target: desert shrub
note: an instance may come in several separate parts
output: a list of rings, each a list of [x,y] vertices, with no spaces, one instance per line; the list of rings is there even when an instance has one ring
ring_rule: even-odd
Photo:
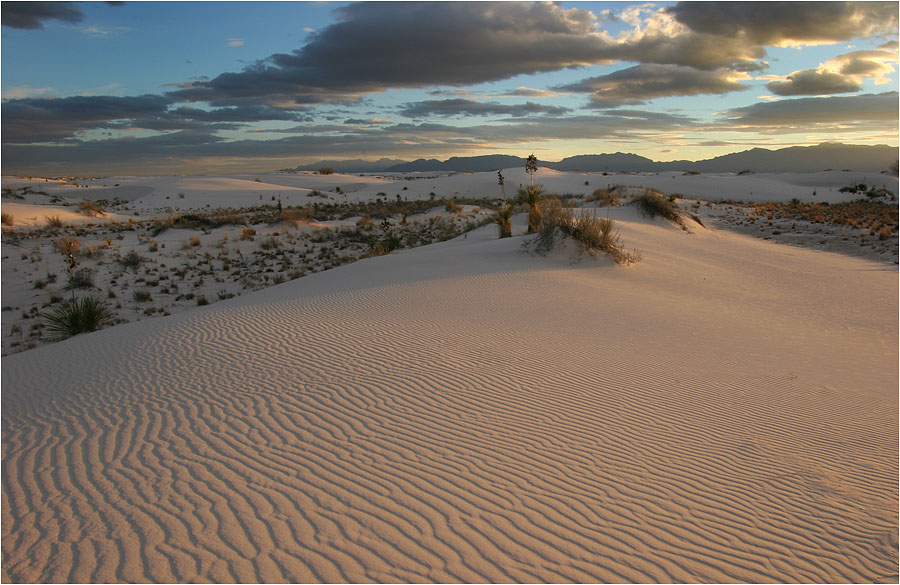
[[[512,206],[508,204],[501,205],[503,206],[498,207],[493,217],[493,222],[498,225],[500,238],[507,238],[512,236],[511,220],[512,212]]]
[[[881,228],[878,234],[879,240],[882,241],[887,240],[892,234],[892,230],[890,226],[886,226]]]
[[[93,281],[94,271],[87,267],[83,267],[74,271],[70,274],[66,288],[69,289],[78,289],[93,288],[94,284]]]
[[[72,236],[64,236],[54,241],[54,248],[65,256],[71,255],[77,255],[79,252],[81,247],[81,243],[79,239]]]
[[[460,205],[453,199],[446,201],[445,206],[445,211],[452,213],[459,213],[462,209]]]
[[[55,308],[44,317],[47,331],[56,337],[63,339],[82,333],[95,331],[113,320],[114,314],[106,304],[92,297],[85,297],[80,299],[76,299]]]
[[[531,185],[518,188],[516,200],[519,204],[523,205],[528,213],[528,234],[534,233],[540,229],[541,221],[541,208],[540,203],[547,197],[541,185]]]
[[[306,221],[310,219],[310,214],[308,210],[300,208],[290,208],[288,209],[282,209],[279,214],[279,219],[283,221],[295,222]]]
[[[642,215],[652,218],[659,217],[672,221],[683,226],[683,220],[680,213],[671,201],[649,190],[645,190],[643,194],[632,197],[632,203],[637,206]]]
[[[45,216],[45,220],[47,227],[52,228],[63,228],[63,222],[59,216],[56,216]]]
[[[598,252],[607,253],[617,264],[629,264],[638,262],[643,256],[639,251],[626,252],[622,246],[620,237],[613,220],[596,216],[595,211],[584,211],[576,217],[573,209],[561,203],[557,197],[544,204],[541,225],[533,244],[536,252],[545,253],[553,249],[561,238],[568,237],[578,242],[582,251],[592,255]]]
[[[324,175],[329,175],[334,174],[334,170],[332,168],[328,167],[321,167],[318,171],[319,174]]]
[[[95,201],[85,200],[80,202],[77,208],[79,212],[90,217],[105,216],[106,212],[102,205]]]
[[[151,294],[149,290],[143,289],[138,289],[133,291],[133,299],[137,302],[147,302],[151,301]]]
[[[270,237],[265,240],[259,243],[259,247],[263,250],[272,250],[280,248],[280,243],[276,237]]]
[[[202,242],[200,236],[195,234],[195,235],[190,236],[188,240],[190,248],[191,247],[200,247]]]
[[[595,201],[601,203],[601,205],[609,207],[619,205],[619,199],[614,192],[614,189],[597,189],[585,200],[589,202]]]
[[[0,221],[2,221],[2,224],[8,226],[14,226],[14,216],[9,213],[2,213],[0,216]]]
[[[240,240],[253,241],[256,233],[255,229],[251,228],[242,228]]]
[[[136,268],[143,262],[144,258],[138,254],[135,250],[129,250],[126,254],[121,257],[120,262],[124,267],[129,268]]]

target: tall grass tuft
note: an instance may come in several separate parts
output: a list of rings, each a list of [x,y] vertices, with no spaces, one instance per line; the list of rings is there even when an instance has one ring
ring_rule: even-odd
[[[571,238],[578,242],[582,250],[592,255],[598,252],[607,253],[617,264],[632,264],[638,262],[642,257],[641,251],[627,252],[622,246],[620,236],[612,220],[600,217],[593,211],[588,212],[584,211],[576,217],[573,209],[555,198],[543,204],[542,224],[534,243],[536,252],[546,253],[555,247],[561,236]]]
[[[46,330],[54,336],[60,339],[64,339],[78,334],[95,331],[112,321],[114,314],[106,304],[92,297],[84,297],[79,299],[75,299],[55,308],[44,317],[46,324]]]
[[[649,190],[645,190],[643,194],[632,197],[632,203],[637,206],[642,215],[652,218],[659,217],[675,222],[679,225],[684,226],[683,219],[681,214],[671,201]]]

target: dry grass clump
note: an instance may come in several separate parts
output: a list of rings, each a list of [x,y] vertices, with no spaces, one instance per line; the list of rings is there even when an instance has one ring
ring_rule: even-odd
[[[2,213],[0,216],[0,221],[2,221],[2,224],[8,226],[13,226],[15,222],[14,221],[14,216],[9,213]]]
[[[563,204],[559,199],[555,197],[542,205],[541,225],[534,242],[535,250],[543,254],[555,248],[561,238],[569,237],[578,242],[582,251],[593,255],[599,252],[607,254],[618,264],[632,264],[641,260],[643,254],[637,250],[626,252],[621,243],[621,238],[612,220],[596,216],[595,212],[582,211],[577,217],[572,208]]]
[[[62,228],[64,224],[60,217],[58,215],[54,216],[45,216],[45,220],[47,227],[52,228]]]
[[[256,234],[256,230],[252,228],[244,227],[246,228],[242,228],[240,239],[246,241],[253,241]]]
[[[611,207],[620,205],[619,198],[615,193],[615,187],[607,189],[603,188],[595,190],[591,195],[586,198],[586,202],[599,202],[602,206]]]
[[[674,222],[684,227],[683,218],[680,212],[671,201],[660,195],[650,190],[645,190],[643,194],[632,197],[632,204],[636,205],[643,216],[652,218],[660,217]]]
[[[80,213],[92,217],[105,216],[106,212],[102,205],[97,202],[89,200],[85,200],[80,202],[77,208]]]

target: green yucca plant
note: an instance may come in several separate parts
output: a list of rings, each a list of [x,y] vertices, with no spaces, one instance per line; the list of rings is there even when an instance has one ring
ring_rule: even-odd
[[[95,331],[112,321],[114,315],[107,305],[93,297],[84,297],[79,299],[75,299],[55,308],[48,314],[44,318],[47,324],[46,328],[48,332],[61,339],[83,333]]]
[[[498,224],[499,230],[499,238],[507,238],[512,236],[511,220],[512,212],[512,207],[508,204],[504,204],[497,209],[493,218],[494,223]]]
[[[540,229],[541,223],[541,203],[546,197],[545,193],[541,185],[533,185],[525,187],[518,188],[516,199],[518,203],[523,205],[528,213],[528,234],[535,233]]]

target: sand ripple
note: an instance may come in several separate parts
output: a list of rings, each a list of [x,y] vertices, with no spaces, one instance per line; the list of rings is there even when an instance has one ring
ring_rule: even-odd
[[[895,392],[865,378],[825,376],[822,365],[843,355],[839,348],[801,361],[787,349],[824,334],[815,323],[792,339],[767,334],[767,327],[735,312],[733,325],[744,329],[740,348],[730,345],[721,312],[644,305],[638,320],[634,301],[575,268],[479,275],[357,290],[275,303],[205,310],[183,318],[143,323],[141,336],[120,327],[81,344],[79,339],[3,360],[3,578],[8,581],[533,582],[870,581],[897,573],[897,409]],[[547,306],[547,290],[565,291],[566,303]],[[872,347],[851,334],[849,346]]]

